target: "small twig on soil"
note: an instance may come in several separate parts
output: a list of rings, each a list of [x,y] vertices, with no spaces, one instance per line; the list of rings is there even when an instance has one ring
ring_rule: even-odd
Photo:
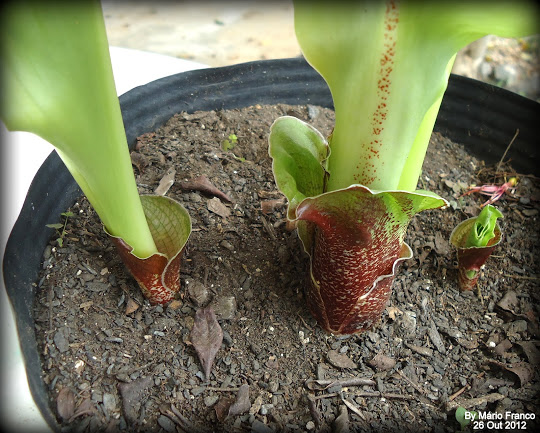
[[[471,386],[467,384],[468,385],[466,385],[456,392],[449,397],[449,401],[452,401],[464,392],[469,389],[470,389]]]
[[[173,404],[171,404],[170,409],[161,409],[162,414],[168,417],[174,422],[179,425],[181,429],[187,432],[194,433],[206,433],[206,431],[196,427],[195,425],[179,412]]]
[[[308,395],[307,398],[309,410],[317,429],[318,428],[322,425],[322,416],[318,409],[317,408],[315,398],[313,395]]]
[[[297,313],[298,316],[306,328],[310,330],[311,331],[313,331],[313,328],[308,325],[305,321],[300,314],[301,313]]]
[[[516,129],[516,132],[512,139],[508,145],[502,157],[497,166],[496,171],[498,173],[503,162],[505,157],[511,146],[519,134],[519,129]]]
[[[362,420],[366,421],[366,417],[365,416],[359,409],[359,408],[343,396],[343,393],[340,393],[341,398],[344,404],[352,411],[359,416]]]
[[[238,392],[239,388],[237,387],[219,388],[221,387],[205,387],[205,390],[211,391],[228,392]]]
[[[484,299],[481,291],[481,287],[478,283],[477,288],[477,295],[480,301],[482,306],[484,306]]]
[[[536,280],[540,280],[540,277],[522,276],[517,275],[503,274],[504,277],[519,279]]]
[[[346,379],[324,379],[320,380],[314,379],[308,379],[305,383],[308,388],[312,390],[314,384],[323,387],[319,390],[324,390],[336,386],[346,387],[349,386],[360,386],[369,385],[371,386],[377,383],[371,379],[361,378],[348,378]]]
[[[492,393],[486,395],[474,398],[462,400],[456,402],[452,401],[449,401],[446,406],[446,410],[449,411],[455,409],[459,407],[463,407],[465,409],[481,405],[485,403],[490,403],[498,401],[504,399],[505,397],[504,395],[497,393]]]
[[[349,391],[348,393],[358,397],[375,398],[398,399],[403,399],[408,400],[415,399],[415,397],[411,395],[403,394],[390,393],[372,392],[359,391],[353,392]],[[341,395],[341,393],[333,392],[335,393],[331,393],[321,394],[312,398],[316,400],[326,398],[336,397]]]
[[[276,240],[277,238],[274,228],[271,225],[266,219],[263,215],[261,215],[261,219],[264,228],[271,238],[272,240]]]
[[[49,333],[52,333],[53,329],[53,314],[52,310],[53,310],[54,289],[52,284],[51,284],[49,289],[48,296],[48,303],[49,323]]]
[[[400,370],[398,370],[397,373],[404,379],[419,392],[424,395],[426,394],[426,391],[419,386],[419,385],[414,382],[409,378]]]

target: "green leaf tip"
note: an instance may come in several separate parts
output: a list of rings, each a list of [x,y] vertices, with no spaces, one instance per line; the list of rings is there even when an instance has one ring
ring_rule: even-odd
[[[491,205],[487,205],[482,210],[476,219],[470,231],[465,244],[465,248],[474,247],[484,247],[488,245],[489,241],[495,237],[495,229],[497,225],[497,219],[503,217],[503,215],[498,209]]]

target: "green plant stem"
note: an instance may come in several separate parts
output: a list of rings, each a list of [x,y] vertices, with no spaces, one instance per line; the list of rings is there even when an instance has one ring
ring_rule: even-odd
[[[530,2],[495,2],[487,6],[477,2],[440,2],[398,1],[376,2],[372,1],[344,2],[310,2],[295,0],[295,31],[305,57],[324,78],[330,87],[335,107],[335,126],[330,142],[331,154],[328,160],[329,179],[326,191],[339,190],[353,184],[361,184],[377,190],[415,190],[432,129],[446,88],[453,61],[458,50],[477,39],[488,34],[510,37],[535,33],[537,28],[535,4]]]
[[[37,134],[55,146],[57,151],[110,233],[121,238],[132,247],[136,256],[147,257],[157,251],[148,227],[138,193],[131,164],[119,103],[116,93],[102,12],[97,0],[53,5],[44,2],[28,1],[11,2],[3,8],[2,51],[2,74],[4,102],[2,106],[2,117],[8,129],[27,131]]]

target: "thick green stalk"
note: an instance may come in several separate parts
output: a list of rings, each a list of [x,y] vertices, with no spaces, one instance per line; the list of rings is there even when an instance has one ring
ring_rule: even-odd
[[[157,251],[145,218],[133,174],[119,103],[116,93],[100,2],[94,1],[62,3],[56,7],[45,2],[28,1],[10,2],[3,10],[2,47],[2,72],[3,90],[2,118],[9,130],[20,130],[35,133],[53,144],[110,233],[121,238],[134,248],[134,255],[148,257]]]
[[[518,2],[498,2],[487,4],[480,2],[440,2],[398,1],[376,2],[370,0],[353,2],[317,2],[295,1],[295,28],[297,37],[305,57],[326,80],[332,93],[336,116],[335,128],[330,142],[331,154],[328,161],[329,179],[327,191],[345,188],[352,184],[361,184],[379,190],[415,190],[436,115],[446,87],[453,59],[457,51],[469,43],[487,34],[496,34],[500,36],[523,36],[538,31],[534,3]]]

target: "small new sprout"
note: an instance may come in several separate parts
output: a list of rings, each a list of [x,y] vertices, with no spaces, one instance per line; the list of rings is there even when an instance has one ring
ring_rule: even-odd
[[[480,270],[501,240],[501,231],[497,223],[497,219],[503,217],[502,213],[491,205],[487,205],[480,213],[478,217],[470,218],[460,223],[453,231],[450,237],[451,244],[457,249],[459,278],[460,289],[463,291],[470,290],[476,286]]]
[[[46,224],[46,227],[56,229],[57,232],[59,237],[56,240],[56,241],[60,247],[63,247],[63,242],[65,235],[67,222],[69,217],[71,217],[75,214],[69,211],[65,211],[67,212],[62,212],[61,214],[65,219],[64,218],[64,223],[60,223]]]
[[[496,208],[488,204],[480,213],[476,219],[467,239],[465,246],[466,248],[471,247],[485,247],[491,239],[495,237],[496,220],[503,217],[502,213]]]
[[[230,134],[228,137],[228,139],[225,139],[222,143],[222,149],[225,151],[231,150],[236,146],[237,142],[237,136],[234,134]]]

